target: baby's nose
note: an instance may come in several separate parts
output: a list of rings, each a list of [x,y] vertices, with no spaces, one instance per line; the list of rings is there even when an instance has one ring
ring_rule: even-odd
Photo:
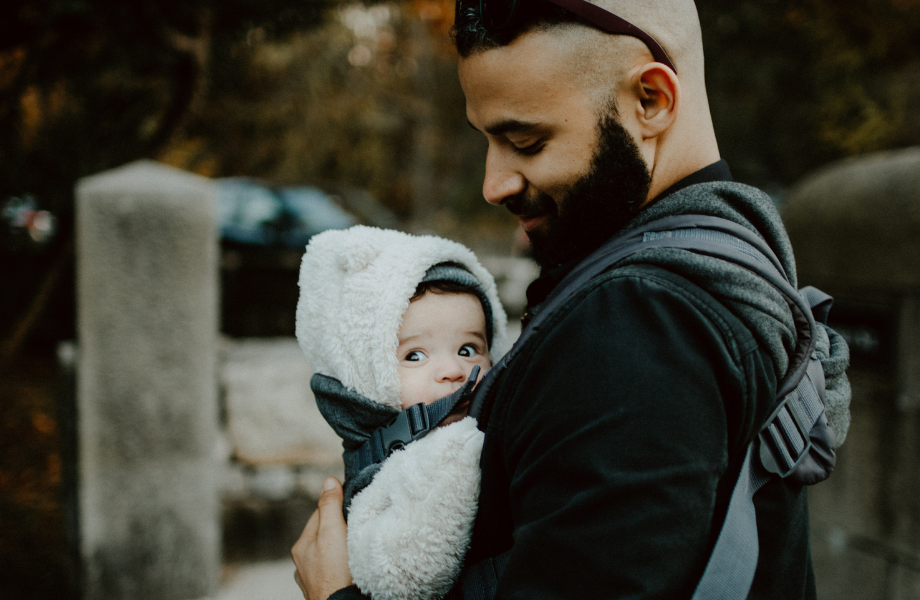
[[[438,373],[438,382],[463,382],[466,378],[466,373],[463,364],[458,360],[444,360]]]

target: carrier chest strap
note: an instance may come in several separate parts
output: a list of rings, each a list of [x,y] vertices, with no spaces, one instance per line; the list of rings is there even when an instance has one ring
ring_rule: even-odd
[[[425,436],[443,422],[445,418],[471,396],[481,369],[479,366],[475,366],[465,384],[452,394],[429,404],[419,403],[411,406],[397,414],[389,424],[374,431],[371,436],[358,450],[356,467],[358,472],[371,465],[382,462],[393,452],[403,448],[408,444]]]

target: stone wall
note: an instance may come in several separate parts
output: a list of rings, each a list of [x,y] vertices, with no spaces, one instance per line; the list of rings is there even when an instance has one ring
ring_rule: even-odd
[[[325,478],[331,475],[342,479],[341,442],[319,413],[309,385],[312,372],[294,338],[225,339],[221,340],[219,375],[221,405],[220,452],[220,490],[222,501],[223,557],[229,563],[286,557],[315,507]]]

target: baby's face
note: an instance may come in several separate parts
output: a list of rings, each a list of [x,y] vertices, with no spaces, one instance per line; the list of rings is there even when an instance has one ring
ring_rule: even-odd
[[[401,387],[401,402],[403,409],[418,403],[429,404],[454,392],[464,384],[475,366],[481,366],[480,378],[491,365],[486,339],[485,317],[479,300],[470,294],[439,294],[430,292],[410,304],[404,315],[398,335],[398,369]],[[465,410],[448,417],[448,421],[460,420],[465,414]]]

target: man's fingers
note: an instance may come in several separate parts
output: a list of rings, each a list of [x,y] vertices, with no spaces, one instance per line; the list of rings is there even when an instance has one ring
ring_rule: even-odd
[[[325,514],[328,509],[335,505],[341,509],[344,498],[344,493],[341,485],[335,477],[330,477],[325,480],[323,487],[323,491],[318,503],[321,513]]]
[[[291,554],[297,570],[295,579],[307,600],[324,599],[336,591],[352,584],[352,580],[348,565],[347,540],[347,528],[342,510],[343,500],[343,491],[340,483],[335,478],[329,478],[324,483],[324,490],[318,504],[318,508],[312,515],[299,539],[292,548]]]
[[[318,509],[313,512],[306,525],[302,533],[301,538],[314,538],[319,527],[320,517],[320,513]]]
[[[344,492],[340,484],[337,479],[330,477],[324,483],[324,489],[318,503],[319,523],[318,525],[320,530],[337,529],[344,529],[346,526],[343,511]]]
[[[294,574],[294,578],[296,583],[300,589],[306,599],[307,591],[298,571],[295,568]]]
[[[312,514],[301,535],[292,547],[291,550],[292,557],[296,563],[299,556],[303,556],[308,550],[308,548],[316,542],[320,519],[319,510],[315,510]]]

